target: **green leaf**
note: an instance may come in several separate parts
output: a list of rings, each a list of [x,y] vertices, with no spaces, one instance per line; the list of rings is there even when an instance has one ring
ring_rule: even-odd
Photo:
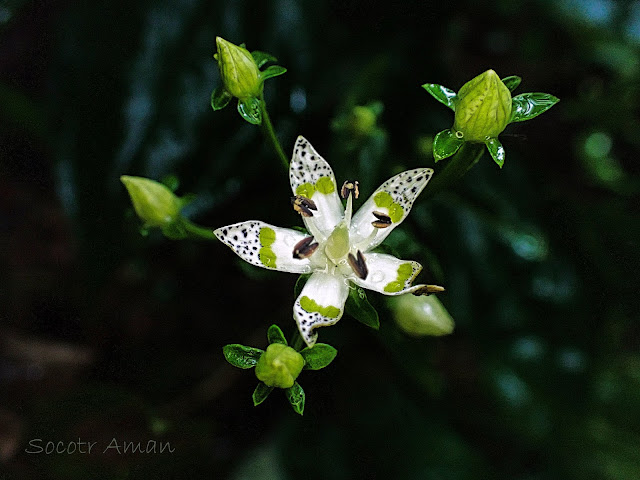
[[[285,390],[286,396],[295,412],[301,415],[303,415],[304,408],[305,404],[305,395],[304,391],[300,385],[296,381],[293,386]]]
[[[333,347],[327,344],[317,343],[312,348],[306,347],[302,350],[300,352],[305,361],[304,369],[313,370],[319,370],[329,365],[333,361],[337,354],[337,350]]]
[[[521,82],[521,77],[517,76],[509,76],[504,78],[503,77],[502,81],[508,89],[512,92],[518,87]]]
[[[440,85],[436,84],[425,84],[421,86],[428,92],[437,100],[446,106],[455,111],[455,102],[457,95],[454,91]]]
[[[287,341],[282,331],[278,326],[274,324],[269,327],[267,334],[269,344],[278,343],[288,345]]]
[[[436,163],[437,162],[454,155],[464,142],[464,140],[457,137],[453,129],[440,131],[435,137],[433,143],[433,155]]]
[[[238,111],[244,120],[252,124],[256,125],[260,125],[262,121],[261,109],[260,100],[254,97],[250,97],[243,100],[238,99]]]
[[[221,85],[212,91],[211,98],[211,105],[214,111],[219,110],[227,106],[233,96],[227,92]]]
[[[488,149],[491,156],[497,165],[502,169],[505,159],[505,151],[500,141],[496,138],[488,138],[485,143]]]
[[[277,65],[272,65],[260,73],[260,76],[263,81],[267,79],[281,75],[285,73],[286,73],[287,69],[284,67]]]
[[[265,52],[259,51],[252,51],[251,54],[259,69],[265,64],[269,62],[276,62],[277,58],[272,55]]]
[[[295,286],[294,287],[294,294],[296,298],[299,297],[305,284],[310,276],[310,274],[301,274],[296,282]]]
[[[239,368],[246,369],[254,367],[263,353],[263,350],[238,344],[230,344],[223,347],[223,353],[227,361],[232,365]]]
[[[543,113],[559,102],[558,98],[549,94],[536,92],[534,93],[526,93],[515,96],[512,100],[512,111],[511,122],[516,122],[529,120]]]
[[[254,406],[261,404],[267,398],[274,388],[268,386],[261,381],[256,387],[252,395]]]
[[[378,330],[380,325],[377,311],[369,302],[367,298],[366,293],[361,287],[357,287],[350,290],[345,306],[345,311],[351,316],[362,323],[374,329]]]

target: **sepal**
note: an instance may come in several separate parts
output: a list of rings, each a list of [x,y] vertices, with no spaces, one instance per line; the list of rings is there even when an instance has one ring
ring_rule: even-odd
[[[249,347],[239,344],[230,344],[223,347],[223,353],[227,361],[233,366],[244,369],[248,369],[256,366],[260,357],[261,357],[264,352],[263,350],[257,348]]]
[[[304,370],[318,370],[326,367],[334,360],[337,354],[337,350],[328,344],[318,343],[311,348],[307,347],[300,351],[300,353],[305,361]]]
[[[536,117],[549,109],[559,102],[558,98],[552,95],[544,93],[535,92],[533,93],[526,93],[515,96],[512,100],[512,107],[511,122],[517,122],[529,120]]]
[[[296,382],[295,382],[293,386],[285,390],[286,396],[292,407],[295,412],[301,415],[303,415],[305,404],[305,393],[301,386]]]
[[[452,129],[448,129],[440,132],[435,136],[433,143],[433,155],[436,163],[455,154],[465,141],[462,138],[456,135],[456,132]]]

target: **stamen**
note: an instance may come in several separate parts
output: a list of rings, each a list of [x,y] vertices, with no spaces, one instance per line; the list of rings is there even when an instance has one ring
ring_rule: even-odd
[[[349,252],[347,259],[350,266],[356,275],[360,278],[364,280],[368,277],[368,271],[363,254],[358,249],[356,257]]]
[[[316,204],[310,199],[300,195],[296,195],[291,198],[291,202],[295,211],[299,213],[305,217],[312,217],[313,214],[311,210],[317,210]]]
[[[359,195],[359,181],[345,181],[342,186],[340,194],[343,199],[347,199],[349,194],[353,194],[354,199],[358,199]]]
[[[304,259],[310,257],[317,249],[319,245],[318,243],[311,243],[314,241],[314,237],[310,236],[305,238],[297,243],[294,247],[293,252],[293,258],[298,259]]]
[[[445,288],[441,286],[435,285],[425,285],[421,287],[412,292],[414,296],[419,296],[423,295],[427,296],[436,293],[440,293],[445,291]]]
[[[377,217],[375,221],[371,222],[374,227],[377,228],[385,228],[389,227],[392,223],[391,218],[387,215],[378,211],[374,211],[372,212],[375,217]]]

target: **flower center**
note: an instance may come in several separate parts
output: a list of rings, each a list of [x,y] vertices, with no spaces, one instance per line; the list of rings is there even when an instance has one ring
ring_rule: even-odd
[[[325,255],[337,266],[341,263],[343,263],[350,250],[349,233],[348,229],[344,221],[335,228],[325,243]]]

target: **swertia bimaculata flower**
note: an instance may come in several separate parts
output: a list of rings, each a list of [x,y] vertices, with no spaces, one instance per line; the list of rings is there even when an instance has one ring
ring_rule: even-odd
[[[415,261],[401,260],[391,255],[372,252],[408,215],[417,196],[422,192],[433,173],[432,169],[422,168],[405,171],[384,182],[361,207],[356,214],[352,216],[352,203],[358,192],[358,182],[346,182],[339,191],[331,167],[314,149],[306,139],[300,136],[296,141],[289,171],[290,183],[293,193],[293,206],[301,215],[309,234],[290,229],[276,227],[260,221],[246,221],[214,230],[215,235],[245,261],[263,268],[301,274],[311,274],[294,304],[293,315],[301,335],[308,346],[313,346],[317,338],[316,328],[334,324],[340,320],[352,284],[388,295],[398,295],[425,290],[425,285],[410,286],[423,267]],[[346,208],[342,205],[341,196],[346,199]]]

